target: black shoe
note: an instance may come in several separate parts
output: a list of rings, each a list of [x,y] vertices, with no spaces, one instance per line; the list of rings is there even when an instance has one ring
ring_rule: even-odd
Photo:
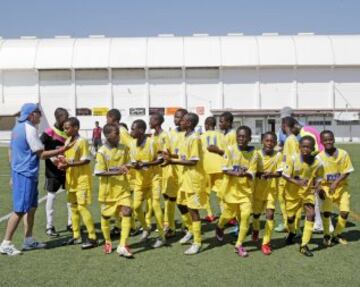
[[[73,232],[73,229],[71,224],[66,226],[66,231],[71,232]]]
[[[114,226],[110,232],[110,234],[112,237],[119,236],[120,236],[121,231],[118,227]]]
[[[169,229],[166,230],[165,234],[165,238],[167,238],[167,239],[176,237],[176,231],[169,228]]]
[[[308,257],[312,257],[313,255],[313,254],[310,250],[307,245],[303,245],[305,246],[300,246],[300,250],[299,250],[301,254],[302,254]]]
[[[294,239],[296,235],[295,233],[289,232],[285,239],[286,245],[289,245],[294,244]]]
[[[82,243],[82,239],[80,238],[71,238],[62,245],[77,245]]]
[[[89,249],[94,248],[98,246],[98,243],[96,239],[89,239],[89,238],[81,245],[81,249]]]
[[[135,229],[131,229],[130,232],[130,236],[133,237],[139,235],[141,232],[139,228]]]
[[[333,246],[333,243],[330,235],[325,235],[323,239],[323,244],[325,247],[329,247]]]
[[[55,227],[50,227],[52,228],[47,228],[46,230],[46,234],[50,237],[59,237],[60,235],[61,234],[57,233]]]

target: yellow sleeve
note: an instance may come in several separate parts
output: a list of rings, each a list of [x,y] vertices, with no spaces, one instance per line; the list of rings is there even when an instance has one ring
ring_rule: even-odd
[[[106,163],[104,159],[104,154],[103,156],[102,151],[98,151],[96,155],[96,160],[95,164],[94,173],[97,174],[107,171],[107,168]]]
[[[189,160],[200,160],[201,146],[201,142],[199,137],[195,137],[191,142],[190,149]]]
[[[276,167],[276,171],[281,172],[283,169],[283,155],[280,153],[278,153],[277,155],[278,159],[277,157]]]
[[[130,149],[127,147],[125,147],[124,163],[125,164],[131,163],[129,162],[131,161],[130,154]]]
[[[91,158],[89,146],[88,141],[84,139],[81,139],[80,143],[79,141],[79,160],[91,160]]]
[[[223,165],[222,170],[233,170],[233,162],[232,158],[231,147],[229,148],[225,148],[225,152],[223,157],[224,159],[224,167]]]
[[[344,154],[340,168],[340,170],[341,174],[345,174],[353,172],[354,170],[352,163],[348,154],[348,153],[344,151]]]
[[[120,130],[120,142],[129,147],[131,142],[132,138],[128,132],[125,128],[121,127]]]

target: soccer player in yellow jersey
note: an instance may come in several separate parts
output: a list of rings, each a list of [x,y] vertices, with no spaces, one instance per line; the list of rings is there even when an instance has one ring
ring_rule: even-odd
[[[133,121],[131,128],[131,135],[135,140],[131,142],[130,157],[132,165],[135,170],[133,183],[134,193],[134,213],[141,224],[143,229],[141,240],[144,241],[148,239],[151,231],[147,226],[142,208],[143,202],[148,199],[151,199],[159,236],[153,245],[154,249],[163,246],[166,242],[163,227],[163,216],[160,204],[161,188],[161,181],[155,177],[159,176],[154,173],[154,166],[161,164],[163,160],[158,154],[157,146],[152,138],[145,135],[146,127],[146,123],[141,119]]]
[[[220,217],[216,230],[216,236],[219,241],[223,241],[224,237],[224,233],[223,230],[228,221],[238,215],[240,220],[240,225],[238,237],[235,247],[235,252],[242,257],[247,257],[248,253],[243,245],[249,227],[252,210],[252,204],[254,188],[254,177],[256,176],[257,162],[257,153],[254,147],[248,145],[251,140],[251,129],[247,126],[240,126],[237,130],[237,144],[228,147],[225,157],[226,157],[226,163],[223,170],[227,178],[228,176],[228,184],[223,198],[224,206],[223,212]]]
[[[264,209],[266,210],[266,222],[264,235],[261,249],[264,255],[270,255],[272,252],[270,243],[272,232],[274,228],[274,215],[278,189],[278,180],[281,176],[282,162],[282,154],[274,149],[277,143],[277,137],[275,133],[271,132],[266,132],[263,136],[262,140],[263,148],[257,151],[258,153],[257,169],[253,201],[253,227],[252,238],[255,243],[258,239],[260,227],[260,216]]]
[[[164,224],[165,234],[166,238],[175,237],[175,217],[176,197],[177,189],[168,187],[169,176],[171,175],[171,171],[172,167],[171,165],[155,166],[154,171],[161,180],[161,187],[164,198],[164,202],[165,206],[164,211]],[[170,138],[168,133],[161,128],[164,121],[163,115],[159,113],[156,113],[150,116],[150,128],[154,129],[154,133],[152,137],[154,141],[161,156],[163,152],[167,152],[170,148]]]
[[[126,146],[130,149],[131,143],[133,139],[126,128],[125,129],[125,124],[120,123],[121,119],[121,112],[117,109],[111,109],[107,112],[106,116],[106,120],[107,124],[115,124],[119,127],[120,135],[120,144],[122,144]],[[113,227],[111,231],[111,236],[120,236],[121,221],[117,220],[116,226]],[[128,176],[129,181],[131,181],[133,177],[133,170],[130,170],[127,176]],[[133,217],[133,221],[132,226],[134,232],[136,233],[135,226],[135,220]]]
[[[320,153],[319,156],[322,161],[324,168],[324,179],[321,188],[320,197],[325,200],[322,205],[322,215],[324,231],[324,243],[326,246],[330,246],[334,243],[346,244],[348,242],[340,235],[346,226],[346,222],[350,211],[350,192],[348,184],[348,177],[354,170],[348,153],[344,150],[335,147],[335,140],[333,132],[329,130],[323,130],[320,135],[322,144],[324,145],[325,150]],[[332,206],[334,203],[339,206],[340,214],[338,217],[337,225],[331,238],[329,229],[330,221],[330,217],[332,210]]]
[[[80,124],[78,119],[74,117],[71,117],[64,122],[64,130],[68,137],[67,141],[73,146],[65,152],[65,159],[59,163],[58,167],[61,169],[66,169],[66,182],[65,187],[67,191],[68,201],[71,205],[73,233],[73,237],[66,244],[77,244],[81,243],[80,224],[80,216],[85,225],[88,233],[88,239],[82,245],[82,249],[87,249],[97,246],[97,240],[93,220],[87,206],[91,204],[92,183],[92,179],[90,163],[90,155],[89,146],[87,140],[79,136],[79,132]]]
[[[300,139],[300,154],[295,154],[285,159],[282,176],[286,179],[288,183],[285,195],[289,232],[286,238],[286,244],[292,244],[295,236],[295,217],[299,209],[305,208],[306,220],[301,241],[300,252],[306,256],[313,256],[313,255],[308,246],[312,236],[315,214],[314,206],[315,202],[315,194],[318,190],[323,176],[323,167],[320,160],[312,154],[315,147],[315,140],[310,136],[306,136]]]
[[[216,117],[207,117],[204,124],[206,132],[201,135],[201,139],[204,161],[203,159],[204,170],[207,176],[207,191],[209,195],[209,200],[207,204],[207,216],[205,217],[205,221],[212,222],[216,220],[216,216],[213,214],[210,202],[210,195],[213,190],[216,194],[220,191],[223,180],[222,165],[223,167],[223,158],[221,155],[209,151],[209,146],[219,146],[224,147],[224,136],[220,131],[215,130],[216,126]],[[219,203],[221,208],[221,202]]]
[[[182,122],[185,132],[184,137],[179,152],[179,158],[175,159],[166,154],[164,156],[166,163],[171,164],[179,165],[183,167],[183,177],[177,198],[177,202],[182,215],[186,214],[184,211],[188,210],[191,216],[191,227],[189,221],[187,226],[190,232],[191,230],[194,237],[194,241],[190,248],[185,251],[186,256],[200,253],[202,241],[201,236],[201,224],[199,210],[206,208],[207,199],[207,195],[205,187],[205,181],[202,160],[201,142],[199,136],[194,131],[199,121],[199,117],[194,113],[188,113],[183,118]]]
[[[101,205],[101,228],[105,240],[104,253],[109,255],[112,251],[112,243],[110,235],[110,223],[109,221],[111,217],[122,217],[121,224],[121,238],[116,252],[121,256],[131,258],[132,254],[130,250],[126,245],[131,227],[131,208],[132,204],[130,186],[126,175],[128,171],[126,166],[130,161],[129,149],[124,145],[119,143],[119,127],[115,124],[106,124],[103,128],[103,132],[107,142],[99,149],[96,156],[95,175],[99,176],[99,192],[98,199]]]

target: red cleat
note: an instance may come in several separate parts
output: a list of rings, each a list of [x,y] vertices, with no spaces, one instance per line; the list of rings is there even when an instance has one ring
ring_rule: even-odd
[[[269,255],[273,252],[272,251],[270,244],[264,244],[261,246],[261,250],[264,255]]]
[[[213,215],[209,216],[208,214],[204,219],[204,221],[206,221],[210,223],[214,222],[215,220],[216,222],[217,217]]]
[[[112,253],[112,243],[105,243],[104,248],[103,246],[103,250],[105,254],[109,254]]]
[[[252,240],[253,242],[257,242],[259,238],[259,231],[257,230],[253,230],[252,235]]]
[[[231,219],[228,223],[229,225],[236,226],[238,223],[236,219]]]

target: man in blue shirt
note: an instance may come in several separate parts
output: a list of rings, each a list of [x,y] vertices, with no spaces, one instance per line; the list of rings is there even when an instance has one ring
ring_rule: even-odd
[[[64,152],[69,147],[63,147],[49,151],[44,151],[44,147],[39,138],[36,125],[40,124],[41,112],[37,104],[27,103],[22,106],[20,115],[15,126],[12,131],[10,150],[11,173],[12,177],[13,205],[13,211],[8,221],[5,237],[0,246],[0,253],[12,256],[21,254],[21,251],[17,250],[11,242],[13,236],[21,219],[24,217],[25,239],[24,238],[23,250],[28,250],[44,248],[45,244],[38,242],[32,238],[32,233],[35,213],[38,202],[38,187],[39,159],[44,159],[56,156]]]

